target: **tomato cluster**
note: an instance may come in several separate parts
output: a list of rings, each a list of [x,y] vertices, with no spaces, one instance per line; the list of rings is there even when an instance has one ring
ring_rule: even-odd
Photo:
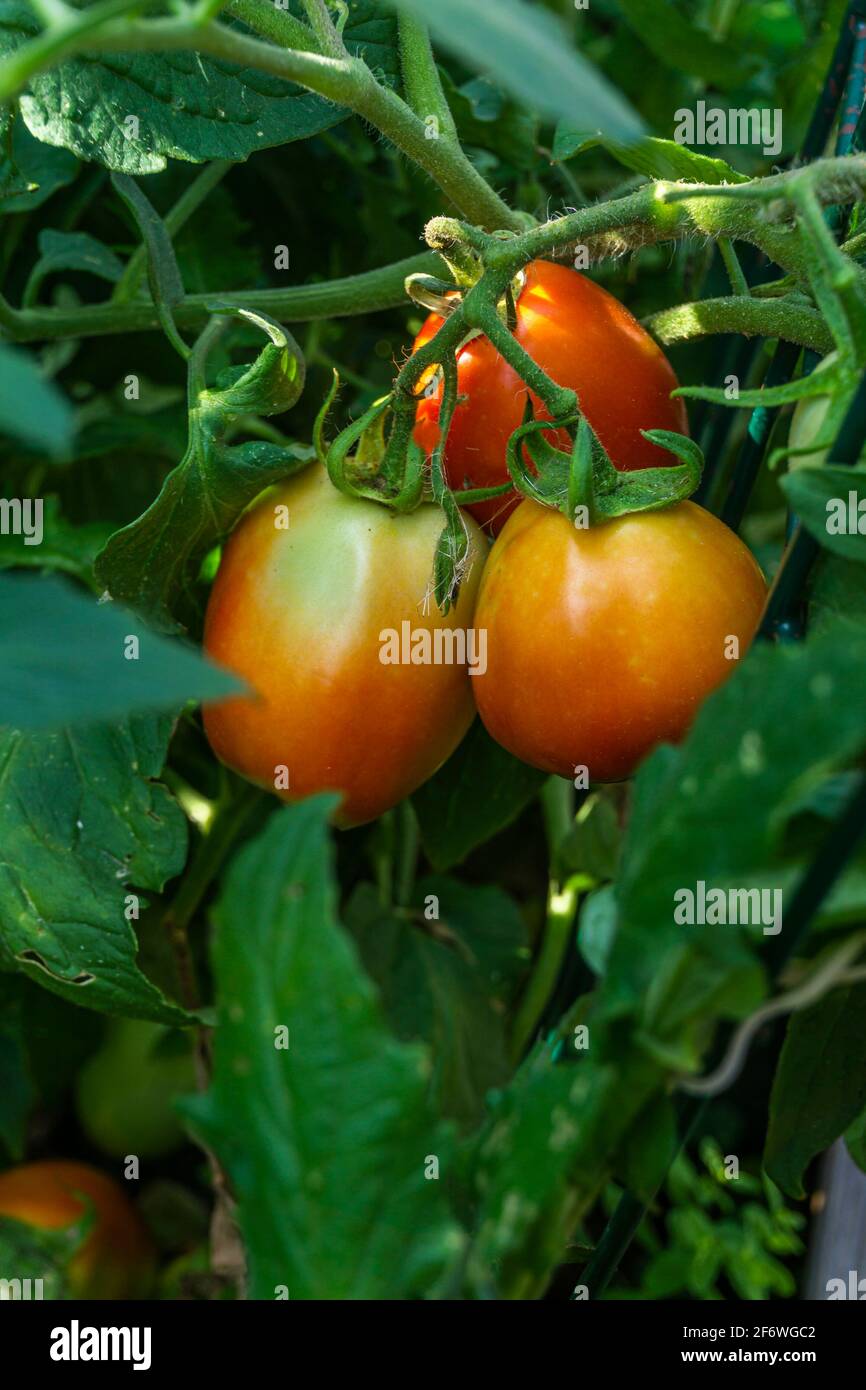
[[[204,645],[211,656],[246,679],[253,692],[206,709],[205,728],[216,754],[246,777],[291,801],[326,788],[342,794],[337,820],[343,826],[373,819],[419,786],[457,746],[477,710],[491,735],[515,755],[544,770],[572,778],[583,767],[594,782],[625,778],[657,743],[682,738],[704,698],[728,675],[754,635],[767,593],[763,576],[747,548],[729,528],[692,502],[619,518],[581,531],[559,512],[513,495],[471,508],[497,537],[491,550],[472,518],[465,516],[470,545],[458,604],[445,616],[431,596],[431,561],[442,526],[442,511],[426,504],[407,516],[336,491],[318,466],[263,497],[242,520],[226,547],[208,607]],[[573,270],[544,262],[530,264],[516,304],[516,338],[559,385],[576,390],[583,411],[619,471],[662,466],[671,458],[640,435],[643,429],[688,430],[684,406],[670,397],[677,379],[662,352],[618,301]],[[508,481],[504,446],[523,418],[526,387],[485,338],[474,338],[458,354],[458,405],[446,444],[445,467],[452,488],[495,486]],[[415,437],[429,451],[438,439],[439,392],[434,387],[420,406]],[[478,638],[472,674],[454,643],[469,630]],[[440,323],[431,315],[415,344],[427,342]]]

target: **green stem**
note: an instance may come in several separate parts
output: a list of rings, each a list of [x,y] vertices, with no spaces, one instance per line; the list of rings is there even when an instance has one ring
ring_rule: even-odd
[[[728,274],[732,290],[735,295],[749,296],[750,292],[749,287],[733,245],[729,237],[725,236],[719,238],[718,243],[719,249]]]
[[[230,0],[226,12],[240,20],[262,37],[268,39],[278,46],[302,52],[321,52],[317,38],[307,26],[287,10],[277,9],[271,0]]]
[[[714,334],[732,333],[769,338],[781,338],[825,354],[833,349],[833,339],[822,316],[814,309],[800,302],[793,304],[783,299],[759,300],[737,296],[678,305],[655,313],[644,320],[644,326],[665,346]]]
[[[395,808],[394,885],[394,903],[399,907],[407,907],[410,903],[415,880],[420,841],[418,822],[411,801],[406,799]]]
[[[301,0],[311,29],[315,35],[321,52],[337,57],[344,57],[346,50],[333,24],[324,0]]]
[[[200,327],[208,318],[214,301],[265,312],[286,323],[355,316],[392,308],[406,302],[404,282],[407,275],[418,272],[432,273],[441,266],[437,258],[429,252],[368,272],[316,284],[279,289],[261,289],[218,294],[212,293],[187,295],[173,309],[175,321],[182,328]],[[17,311],[0,298],[0,326],[5,337],[22,342],[72,337],[83,338],[117,333],[146,331],[159,327],[158,311],[150,300],[75,306],[71,309],[41,308]]]
[[[177,893],[162,918],[162,925],[169,938],[177,967],[183,1001],[188,1010],[199,1008],[200,999],[188,936],[188,929],[212,883],[220,871],[228,854],[263,796],[259,789],[243,784],[238,793],[220,804],[207,834],[197,847]]]
[[[399,16],[399,37],[403,85],[410,107],[426,125],[429,118],[436,118],[436,139],[443,139],[455,146],[460,146],[455,124],[442,87],[427,27],[424,22],[402,10]]]
[[[541,797],[550,861],[550,875],[545,923],[540,948],[515,1018],[510,1039],[510,1053],[512,1065],[517,1067],[531,1043],[559,977],[571,937],[579,894],[578,889],[570,882],[560,884],[556,863],[560,845],[574,823],[574,788],[567,780],[552,777],[542,786]]]
[[[167,231],[172,238],[185,224],[213,189],[233,166],[233,160],[216,160],[205,166],[189,185],[163,219]],[[134,298],[147,272],[147,248],[143,242],[131,257],[112,295],[112,303],[122,303]]]

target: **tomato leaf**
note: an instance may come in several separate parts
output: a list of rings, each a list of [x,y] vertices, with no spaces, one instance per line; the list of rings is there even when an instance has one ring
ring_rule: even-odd
[[[663,65],[703,79],[722,90],[737,88],[754,72],[760,60],[754,52],[730,41],[717,38],[695,24],[670,0],[619,0],[619,7],[627,24],[637,33],[649,50]]]
[[[243,689],[243,684],[192,649],[148,630],[135,616],[113,605],[99,604],[55,577],[0,576],[0,724],[16,729],[47,730],[124,718],[133,714],[177,710],[188,698],[215,699]]]
[[[439,771],[413,795],[412,802],[417,814],[425,853],[435,869],[445,870],[461,862],[475,848],[509,825],[537,793],[545,779],[545,774],[529,767],[507,752],[489,736],[480,721],[476,720],[459,746]]]
[[[618,139],[636,139],[644,133],[642,118],[608,79],[570,45],[558,20],[544,10],[517,0],[475,0],[470,8],[463,0],[438,0],[434,7],[421,0],[394,0],[395,8],[408,10],[425,21],[440,44],[475,69],[488,73],[532,111],[585,122],[587,128],[598,128]]]
[[[556,130],[552,152],[555,159],[563,160],[597,147],[603,148],[625,167],[653,179],[700,182],[706,184],[734,183],[748,181],[749,176],[739,172],[724,160],[701,154],[672,140],[649,136],[628,145],[599,135],[586,135],[586,126],[578,127],[561,121]]]
[[[639,770],[617,888],[619,924],[605,979],[604,1010],[614,1016],[639,1008],[652,1028],[684,1038],[689,1018],[698,1019],[714,997],[721,1015],[738,1016],[755,1005],[755,947],[766,938],[763,925],[679,923],[674,918],[679,890],[761,884],[771,896],[779,888],[782,859],[780,837],[786,818],[809,791],[824,781],[828,771],[859,755],[866,746],[860,695],[866,651],[866,632],[838,623],[800,644],[755,644],[728,682],[706,700],[686,740],[676,749],[666,746],[652,754]],[[775,920],[764,924],[775,933]]]
[[[230,373],[232,380],[218,390],[201,385],[190,413],[188,447],[180,464],[168,475],[157,498],[138,519],[114,534],[96,560],[96,575],[114,599],[127,603],[159,626],[172,628],[179,608],[185,620],[196,610],[192,588],[205,553],[229,532],[242,511],[264,488],[307,464],[310,451],[257,440],[234,446],[225,441],[232,423],[248,413],[268,414],[284,411],[296,402],[304,385],[304,361],[290,333],[264,315],[216,306],[217,312],[239,316],[261,328],[270,340],[253,363]],[[195,350],[190,365],[191,373],[199,369]]]
[[[112,523],[97,521],[75,526],[61,514],[58,499],[54,497],[44,497],[41,528],[42,538],[38,545],[26,544],[27,538],[23,531],[17,533],[10,529],[6,534],[0,534],[0,570],[19,568],[64,572],[91,586],[93,585],[93,567],[96,556],[105,544],[113,530]]]
[[[43,378],[34,360],[21,350],[0,343],[0,432],[22,442],[29,447],[43,449],[54,455],[62,455],[69,447],[73,432],[73,418],[70,406],[57,388]]]
[[[866,983],[836,988],[812,1007],[794,1015],[789,1023],[772,1088],[764,1164],[771,1178],[791,1197],[804,1197],[803,1175],[811,1159],[830,1145],[855,1121],[866,1105]]]
[[[4,139],[2,155],[0,159],[0,213],[7,213],[31,211],[40,206],[58,190],[75,180],[79,165],[77,159],[65,149],[57,149],[38,140],[31,134],[20,115],[16,115],[11,126],[11,139]],[[3,133],[3,117],[0,113],[0,133]]]
[[[182,868],[186,854],[186,818],[165,787],[155,781],[163,765],[172,723],[167,719],[139,718],[121,724],[43,734],[0,731],[0,756],[4,793],[0,806],[0,841],[3,845],[3,863],[0,867],[0,969],[22,971],[40,985],[83,1007],[168,1022],[185,1020],[185,1012],[165,999],[136,966],[137,943],[130,914],[143,905],[142,890],[157,891]]]
[[[231,1178],[249,1261],[249,1297],[272,1299],[284,1288],[291,1299],[395,1299],[425,1293],[446,1259],[459,1249],[460,1235],[446,1208],[443,1183],[425,1179],[426,1156],[438,1158],[444,1179],[450,1170],[450,1139],[431,1114],[426,1095],[431,1062],[425,1048],[393,1041],[354,948],[337,921],[326,818],[335,798],[321,795],[274,814],[262,834],[239,854],[230,871],[218,907],[213,957],[219,1001],[212,1088],[205,1096],[184,1102],[183,1109],[221,1159]],[[277,1033],[287,1028],[286,1047]]]
[[[39,259],[29,277],[27,285],[26,302],[34,303],[42,283],[47,277],[62,271],[71,271],[90,274],[114,284],[122,276],[123,264],[116,255],[100,241],[86,233],[72,233],[43,228],[38,237]]]
[[[519,912],[505,894],[495,888],[471,888],[448,879],[428,879],[419,884],[413,897],[417,921],[393,914],[383,907],[377,890],[370,884],[359,885],[346,908],[346,922],[356,939],[363,964],[378,987],[387,1016],[400,1040],[420,1039],[430,1044],[434,1065],[430,1086],[440,1112],[467,1125],[482,1118],[486,1093],[491,1087],[504,1084],[510,1073],[505,1041],[502,987],[507,980],[510,984],[525,964],[520,954],[526,937]]]
[[[851,561],[866,562],[866,470],[827,464],[817,468],[805,468],[789,471],[780,481],[781,487],[804,527],[826,550]]]
[[[201,162],[213,159],[245,160],[256,151],[306,138],[339,124],[348,114],[344,109],[279,78],[192,52],[81,54],[54,68],[34,74],[19,102],[29,131],[47,144],[64,147],[82,158],[131,175],[149,174],[164,169],[170,158]],[[393,83],[397,69],[394,20],[374,4],[353,4],[344,33],[351,50],[364,56]],[[36,17],[21,0],[0,0],[0,57],[40,31]]]

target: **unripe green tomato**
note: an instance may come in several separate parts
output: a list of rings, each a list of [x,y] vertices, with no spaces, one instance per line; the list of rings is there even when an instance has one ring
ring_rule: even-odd
[[[831,403],[831,397],[824,395],[804,398],[797,402],[792,416],[789,434],[788,445],[790,449],[807,449],[819,437]],[[822,466],[826,459],[828,449],[818,449],[800,454],[792,454],[789,458],[787,466],[791,469]]]
[[[82,1129],[95,1146],[112,1157],[154,1158],[170,1152],[184,1141],[182,1122],[171,1104],[176,1097],[195,1091],[195,1072],[191,1038],[160,1024],[125,1019],[111,1019],[103,1045],[86,1063],[78,1075],[76,1096],[78,1116]]]
[[[832,437],[841,425],[844,411],[837,422],[836,430],[831,429],[828,437],[825,425],[834,398],[830,393],[816,396],[806,397],[798,401],[792,414],[788,442],[788,448],[808,451],[800,454],[792,454],[788,460],[788,468],[794,470],[809,467],[821,467],[827,460]],[[823,372],[835,363],[838,354],[834,352],[827,355],[815,370],[815,374]],[[823,433],[826,437],[827,447],[812,449],[811,445],[821,437]],[[866,453],[864,448],[861,461]]]

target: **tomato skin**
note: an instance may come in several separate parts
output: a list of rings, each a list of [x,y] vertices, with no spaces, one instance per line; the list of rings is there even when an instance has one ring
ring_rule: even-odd
[[[525,283],[516,303],[516,339],[559,386],[576,391],[580,405],[618,470],[625,471],[670,465],[672,456],[641,437],[640,429],[664,429],[688,435],[688,421],[684,401],[669,396],[679,383],[664,353],[626,308],[600,286],[571,268],[536,260],[527,266]],[[458,393],[469,398],[455,409],[446,449],[445,472],[451,488],[496,486],[509,480],[505,450],[509,436],[523,422],[526,388],[519,376],[483,336],[472,340],[458,356]],[[419,403],[414,438],[429,455],[439,436],[440,391]],[[497,533],[521,500],[516,492],[469,507],[476,519]],[[431,313],[414,343],[415,352],[434,335],[443,320]],[[568,436],[562,430],[549,436],[560,448],[569,449]],[[550,418],[533,393],[533,408],[537,418]]]
[[[656,513],[634,514],[588,529],[575,529],[562,514],[527,500],[514,513],[494,545],[482,581],[474,624],[487,634],[487,670],[473,681],[479,713],[490,735],[529,765],[570,778],[585,765],[593,783],[624,779],[656,744],[683,737],[704,698],[730,674],[733,663],[725,658],[725,639],[736,634],[743,655],[757,628],[766,597],[766,584],[752,555],[737,536],[707,511],[688,501]]]
[[[59,1160],[49,1160],[24,1164],[0,1173],[0,1219],[8,1217],[42,1230],[62,1228],[76,1222],[92,1201],[94,1211],[93,1224],[83,1244],[70,1262],[68,1274],[72,1296],[85,1299],[126,1299],[146,1296],[154,1272],[155,1253],[145,1226],[118,1183],[103,1173],[83,1163]]]
[[[204,709],[205,730],[216,755],[251,781],[273,791],[276,766],[288,767],[290,789],[276,793],[290,802],[326,789],[343,792],[337,824],[359,824],[381,815],[426,780],[456,747],[472,722],[474,707],[467,667],[454,664],[382,664],[380,634],[410,621],[412,631],[470,627],[487,543],[469,517],[472,560],[456,605],[444,618],[429,594],[436,543],[445,522],[441,509],[428,504],[400,517],[379,504],[340,495],[318,464],[268,494],[240,521],[224,553],[207,610],[204,647],[212,658],[240,674],[263,698],[233,698]],[[289,529],[274,527],[274,506],[289,507]]]

